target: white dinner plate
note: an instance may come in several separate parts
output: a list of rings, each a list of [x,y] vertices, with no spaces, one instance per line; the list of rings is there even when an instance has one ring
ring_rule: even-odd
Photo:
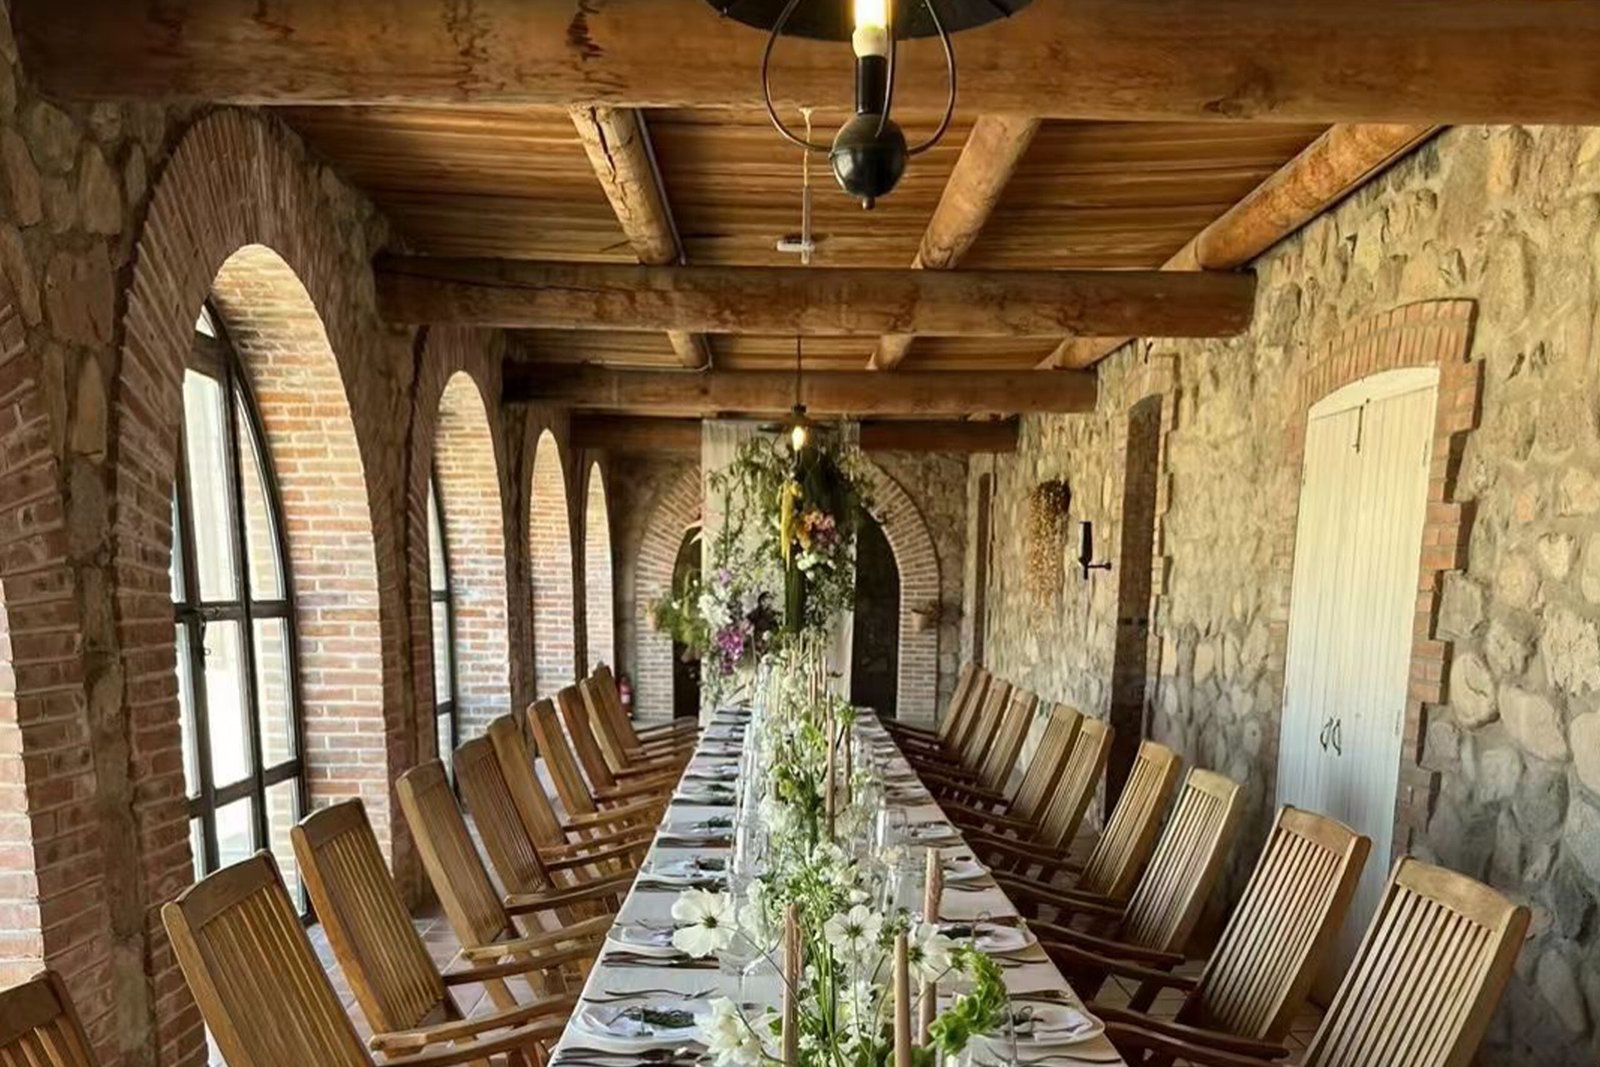
[[[671,1048],[700,1039],[699,1021],[710,1012],[703,1001],[663,1000],[647,1003],[581,1004],[568,1023],[569,1036],[579,1045],[621,1054],[636,1053],[655,1048]],[[649,1018],[649,1013],[681,1013],[684,1018],[682,1025],[672,1025]]]
[[[673,944],[674,927],[670,925],[632,924],[619,924],[613,926],[606,936],[608,941],[636,955],[669,958],[683,955]]]
[[[942,924],[941,929],[947,937],[960,941],[971,938],[976,948],[989,955],[1003,955],[1019,951],[1035,943],[1036,937],[1025,927],[978,921],[970,923],[959,922]]]

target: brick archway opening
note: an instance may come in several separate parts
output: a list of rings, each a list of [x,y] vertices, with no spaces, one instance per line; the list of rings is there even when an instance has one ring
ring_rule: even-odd
[[[584,517],[584,539],[586,668],[592,670],[599,664],[615,665],[614,568],[608,499],[600,464],[596,462],[589,466]]]
[[[528,523],[536,692],[541,696],[552,696],[561,688],[573,683],[577,658],[575,589],[573,547],[564,458],[552,432],[543,430],[535,445]]]
[[[218,273],[211,293],[253,389],[279,494],[295,609],[307,787],[313,807],[357,795],[365,802],[381,840],[387,840],[388,792],[384,730],[382,648],[376,555],[363,465],[343,381],[321,319],[304,285],[281,255],[263,245],[248,245],[231,254]]]
[[[701,523],[702,503],[702,479],[698,466],[685,470],[658,495],[651,511],[641,543],[634,575],[634,594],[636,643],[634,661],[635,716],[645,720],[665,720],[674,717],[674,654],[672,638],[656,630],[651,614],[651,604],[671,590],[675,564],[686,534]]]
[[[934,543],[919,508],[901,485],[879,467],[868,464],[868,477],[875,516],[891,549],[900,574],[899,640],[897,676],[897,717],[910,723],[930,725],[936,720],[939,683],[939,618],[942,613],[939,563]]]
[[[482,734],[490,721],[510,710],[510,691],[506,556],[499,465],[485,402],[477,382],[463,370],[450,377],[440,398],[433,455],[448,567],[454,642],[455,694],[459,739],[465,741]]]

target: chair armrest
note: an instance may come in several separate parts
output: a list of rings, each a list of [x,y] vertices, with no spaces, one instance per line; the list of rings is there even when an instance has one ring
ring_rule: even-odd
[[[614,916],[606,915],[582,920],[555,930],[473,946],[463,947],[460,951],[462,958],[474,961],[497,961],[505,956],[531,952],[542,952],[570,942],[582,942],[595,937],[603,937],[615,922]]]
[[[576,851],[563,858],[544,861],[546,868],[552,871],[565,871],[616,860],[625,861],[636,858],[640,847],[636,844],[623,844],[586,852]],[[633,865],[635,874],[638,865],[636,860]]]
[[[639,778],[670,778],[675,781],[680,776],[686,761],[673,759],[650,758],[613,771],[614,777],[620,779]]]
[[[1059,942],[1041,941],[1040,945],[1049,957],[1061,970],[1070,971],[1075,965],[1128,978],[1137,982],[1180,989],[1187,992],[1197,986],[1198,979],[1146,967]]]
[[[1126,912],[1124,906],[1109,898],[1096,894],[1082,893],[1000,871],[994,878],[1009,895],[1020,895],[1036,903],[1052,906],[1064,914],[1084,913],[1102,918],[1121,920]]]
[[[566,1025],[565,1019],[541,1019],[536,1022],[509,1031],[495,1038],[410,1055],[386,1058],[383,1067],[454,1067],[461,1064],[487,1062],[490,1057],[527,1049],[530,1045],[552,1043],[559,1038]]]
[[[1165,1019],[1155,1018],[1127,1009],[1094,1004],[1089,1005],[1091,1011],[1105,1022],[1136,1027],[1197,1045],[1210,1046],[1227,1052],[1266,1059],[1277,1059],[1286,1056],[1289,1050],[1283,1045]]]
[[[1277,1060],[1232,1053],[1208,1046],[1196,1044],[1162,1034],[1142,1026],[1133,1026],[1123,1023],[1107,1023],[1106,1035],[1116,1049],[1125,1056],[1135,1053],[1154,1052],[1166,1062],[1176,1058],[1203,1067],[1273,1067]],[[1280,1050],[1280,1057],[1288,1055],[1287,1050]]]
[[[611,876],[568,887],[560,887],[540,892],[512,894],[505,897],[505,905],[509,913],[517,915],[617,896],[626,892],[633,882],[633,875],[629,873]]]
[[[972,811],[974,820],[981,820],[985,825],[1014,831],[1020,836],[1033,835],[1038,829],[1037,825],[1029,820],[996,812],[991,812],[974,809],[967,809]],[[1051,851],[1048,846],[1038,846],[1047,853]]]
[[[643,822],[653,827],[660,819],[667,800],[663,793],[653,792],[642,799],[628,799],[625,793],[603,794],[597,791],[596,798],[602,802],[627,798],[627,802],[601,809],[597,814],[605,814],[607,822],[634,824]],[[634,795],[651,791],[634,790]]]
[[[561,823],[563,832],[570,834],[574,831],[607,827],[611,833],[624,834],[647,832],[648,828],[640,826],[637,816],[660,806],[657,801],[637,803],[636,808],[624,807],[598,809],[593,812],[572,814],[563,817]],[[584,840],[578,840],[576,844],[583,844]],[[600,840],[592,837],[585,840]]]
[[[1064,858],[1053,856],[1049,846],[1031,841],[1027,841],[978,832],[973,832],[965,835],[969,847],[975,850],[984,849],[996,854],[1007,856],[1021,863],[1040,866],[1046,869],[1064,870],[1071,873],[1081,869],[1078,865]]]
[[[592,789],[593,798],[600,804],[626,808],[630,804],[642,807],[652,802],[647,798],[659,798],[654,801],[658,805],[665,802],[665,795],[669,793],[676,783],[675,779],[645,779],[609,787]]]
[[[560,859],[615,845],[627,845],[639,850],[647,850],[653,835],[648,827],[637,824],[625,824],[620,828],[572,840],[562,845],[540,848],[541,857]]]
[[[447,987],[479,983],[493,979],[525,974],[534,971],[551,971],[570,963],[581,963],[595,959],[601,947],[599,941],[577,947],[547,953],[537,958],[522,958],[492,963],[482,963],[440,974]]]
[[[518,1006],[467,1019],[459,1019],[406,1030],[372,1034],[368,1046],[375,1051],[418,1049],[433,1044],[473,1037],[485,1030],[517,1026],[559,1013],[565,1018],[577,1004],[577,996],[569,994],[540,998]]]
[[[1029,927],[1041,941],[1064,942],[1104,956],[1123,959],[1164,970],[1172,970],[1186,962],[1183,955],[1145,947],[1076,930],[1050,922],[1028,920]]]
[[[885,720],[882,724],[889,733],[897,738],[902,736],[933,741],[937,740],[939,736],[937,730],[921,727],[892,720]]]

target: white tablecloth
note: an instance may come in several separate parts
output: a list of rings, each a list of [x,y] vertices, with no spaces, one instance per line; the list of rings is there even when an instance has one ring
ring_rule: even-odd
[[[652,995],[664,991],[693,995],[710,989],[729,996],[735,995],[735,978],[723,975],[714,964],[703,969],[608,965],[607,960],[618,949],[611,940],[588,978],[583,995],[586,1000],[608,1001],[640,991],[642,1004],[672,997]],[[959,921],[982,918],[1015,919],[1019,914],[1003,890],[986,879],[983,891],[960,891],[947,887],[941,903],[940,919]],[[671,924],[670,910],[681,889],[634,885],[617,916],[618,925]],[[1022,966],[1009,966],[1004,974],[1008,988],[1015,994],[1068,989],[1064,978],[1036,944],[1013,958],[1028,961]],[[1125,1063],[1104,1037],[1067,1047],[1050,1049],[1050,1067],[1070,1067],[1074,1064],[1120,1065]],[[731,808],[714,808],[675,803],[669,805],[662,825],[682,826],[731,813]],[[643,868],[647,871],[652,864],[697,856],[728,856],[728,848],[675,848],[662,846],[658,837]],[[704,767],[720,758],[707,753],[728,749],[717,721],[707,728],[689,768]],[[908,823],[949,822],[932,798],[920,803],[903,804]],[[769,983],[747,982],[745,997],[777,1007],[781,989],[775,978]],[[899,751],[889,744],[889,776],[910,770]],[[559,1067],[561,1049],[584,1042],[569,1029],[557,1047],[554,1062]],[[886,739],[888,735],[875,720],[864,717],[857,727]],[[947,856],[964,854],[958,849],[946,849]]]

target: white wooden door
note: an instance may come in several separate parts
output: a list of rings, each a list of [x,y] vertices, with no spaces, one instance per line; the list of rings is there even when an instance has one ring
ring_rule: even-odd
[[[1419,555],[1426,508],[1437,389],[1437,370],[1413,369],[1375,375],[1331,395],[1312,409],[1308,421],[1292,586],[1285,698],[1278,772],[1278,801],[1333,816],[1373,839],[1372,854],[1359,885],[1334,964],[1342,971],[1379,901],[1389,868],[1412,645]]]

